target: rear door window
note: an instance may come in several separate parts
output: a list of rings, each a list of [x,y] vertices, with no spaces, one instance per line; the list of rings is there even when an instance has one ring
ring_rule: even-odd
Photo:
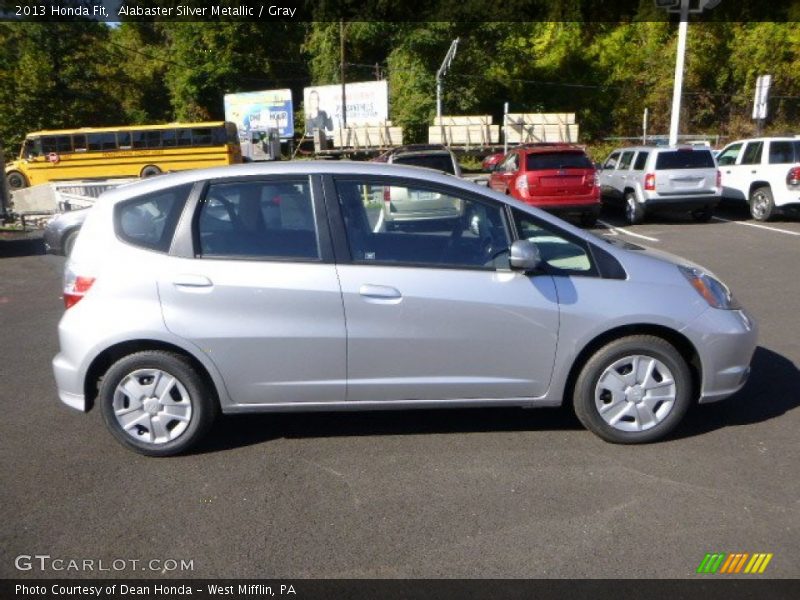
[[[660,152],[657,157],[655,166],[656,170],[704,169],[707,168],[715,168],[714,159],[710,151],[684,150]]]
[[[526,158],[526,166],[528,171],[562,169],[592,169],[593,165],[587,156],[582,152],[554,152],[552,153],[544,153],[528,154]]]
[[[763,145],[762,140],[757,142],[749,142],[745,148],[742,159],[741,164],[760,164],[762,155]]]
[[[637,155],[635,160],[633,169],[637,171],[644,170],[649,154],[648,152],[642,152],[640,151]]]

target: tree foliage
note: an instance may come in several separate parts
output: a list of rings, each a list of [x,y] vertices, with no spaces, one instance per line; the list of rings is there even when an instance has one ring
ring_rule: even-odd
[[[460,38],[457,55],[443,81],[443,114],[492,114],[498,124],[506,101],[514,112],[577,112],[582,140],[640,135],[643,110],[649,108],[651,132],[666,132],[669,126],[678,23],[660,20],[652,2],[644,0],[618,23],[597,21],[590,5],[580,0],[567,0],[539,4],[544,22],[354,22],[322,21],[305,23],[265,22],[124,22],[114,27],[92,22],[0,24],[0,136],[8,153],[15,151],[26,132],[38,129],[222,118],[225,93],[290,87],[297,111],[302,110],[302,87],[341,82],[341,48],[344,41],[346,81],[362,81],[384,78],[389,80],[390,120],[406,128],[408,140],[423,141],[436,111],[435,74],[453,38]],[[755,79],[766,72],[774,75],[767,132],[795,132],[800,108],[800,31],[793,22],[707,22],[689,24],[681,132],[740,136],[755,132],[750,116]]]

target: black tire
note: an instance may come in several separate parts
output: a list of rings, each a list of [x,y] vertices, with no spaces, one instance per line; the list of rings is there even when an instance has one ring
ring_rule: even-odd
[[[151,456],[170,456],[184,452],[193,446],[208,432],[216,417],[219,409],[215,391],[209,387],[187,358],[178,354],[162,351],[142,351],[123,357],[111,366],[103,378],[99,390],[98,401],[101,405],[103,417],[110,432],[122,445],[140,454]],[[147,426],[153,428],[151,419],[135,427],[138,435],[142,436],[141,440],[128,433],[119,422],[114,409],[116,387],[136,371],[153,369],[160,371],[175,378],[188,395],[185,399],[182,391],[177,391],[178,399],[171,395],[169,399],[177,403],[188,402],[190,414],[184,430],[168,441],[155,442],[145,441],[144,434],[152,435]],[[178,420],[171,420],[163,426],[172,434],[172,430],[182,426]],[[121,393],[117,401],[126,402],[126,395]],[[148,411],[143,408],[140,413],[144,414]]]
[[[775,216],[776,210],[773,196],[770,187],[766,186],[762,186],[753,190],[750,195],[749,204],[751,216],[758,221],[768,221]]]
[[[670,343],[661,338],[647,335],[637,335],[622,338],[608,344],[597,351],[584,365],[576,381],[573,396],[573,405],[576,416],[586,428],[608,442],[624,444],[646,443],[656,441],[668,435],[682,420],[691,402],[692,396],[692,380],[689,368],[682,356]],[[668,370],[675,387],[674,399],[671,407],[656,403],[655,414],[664,409],[655,424],[645,429],[633,431],[625,431],[608,423],[600,413],[597,402],[607,402],[610,408],[614,403],[613,399],[602,397],[607,391],[597,392],[601,377],[617,362],[624,362],[628,357],[640,355],[658,361]],[[631,402],[626,392],[623,399],[615,403],[623,409],[623,403],[635,410],[639,403],[645,404],[641,397]],[[617,412],[626,415],[617,422],[634,419],[629,427],[641,427],[639,416],[631,417],[626,412]],[[664,378],[660,381],[670,381],[660,373],[661,367],[656,367],[650,376],[657,382],[656,375]]]
[[[141,170],[140,177],[145,178],[152,177],[158,175],[162,173],[161,169],[157,166],[153,165],[148,165]]]
[[[625,194],[625,214],[626,220],[630,225],[641,224],[644,220],[645,214],[645,210],[643,205],[636,201],[635,193],[630,191]]]
[[[63,254],[65,257],[69,257],[71,254],[76,240],[79,232],[80,231],[76,229],[68,232],[64,238],[62,246]]]
[[[705,223],[710,222],[713,216],[714,212],[713,208],[709,206],[699,209],[697,209],[691,212],[691,216],[694,221],[700,223]]]
[[[6,179],[9,190],[13,191],[25,188],[29,186],[29,183],[27,179],[21,172],[17,171],[11,171],[6,174]]]

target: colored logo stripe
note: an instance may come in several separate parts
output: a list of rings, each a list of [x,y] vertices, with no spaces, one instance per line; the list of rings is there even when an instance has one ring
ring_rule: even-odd
[[[748,574],[760,574],[765,572],[767,566],[773,557],[773,553],[757,553],[753,554],[745,553],[707,553],[701,562],[697,569],[696,573],[712,574],[716,573],[725,574],[733,574],[742,572]]]

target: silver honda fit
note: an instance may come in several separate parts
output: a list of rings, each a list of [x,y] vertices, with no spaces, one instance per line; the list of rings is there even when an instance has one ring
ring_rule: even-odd
[[[418,168],[342,161],[252,164],[166,175],[105,193],[86,219],[65,269],[64,299],[67,309],[59,325],[60,352],[52,362],[61,401],[84,412],[97,403],[114,438],[136,452],[156,456],[172,455],[191,448],[208,431],[218,413],[508,406],[532,407],[571,404],[582,423],[603,439],[619,443],[652,442],[675,429],[691,403],[721,400],[744,386],[757,337],[756,323],[736,302],[727,287],[704,269],[674,257],[596,237],[543,212],[466,181]],[[388,229],[383,218],[386,197],[449,197],[462,208],[460,219],[419,218]]]

